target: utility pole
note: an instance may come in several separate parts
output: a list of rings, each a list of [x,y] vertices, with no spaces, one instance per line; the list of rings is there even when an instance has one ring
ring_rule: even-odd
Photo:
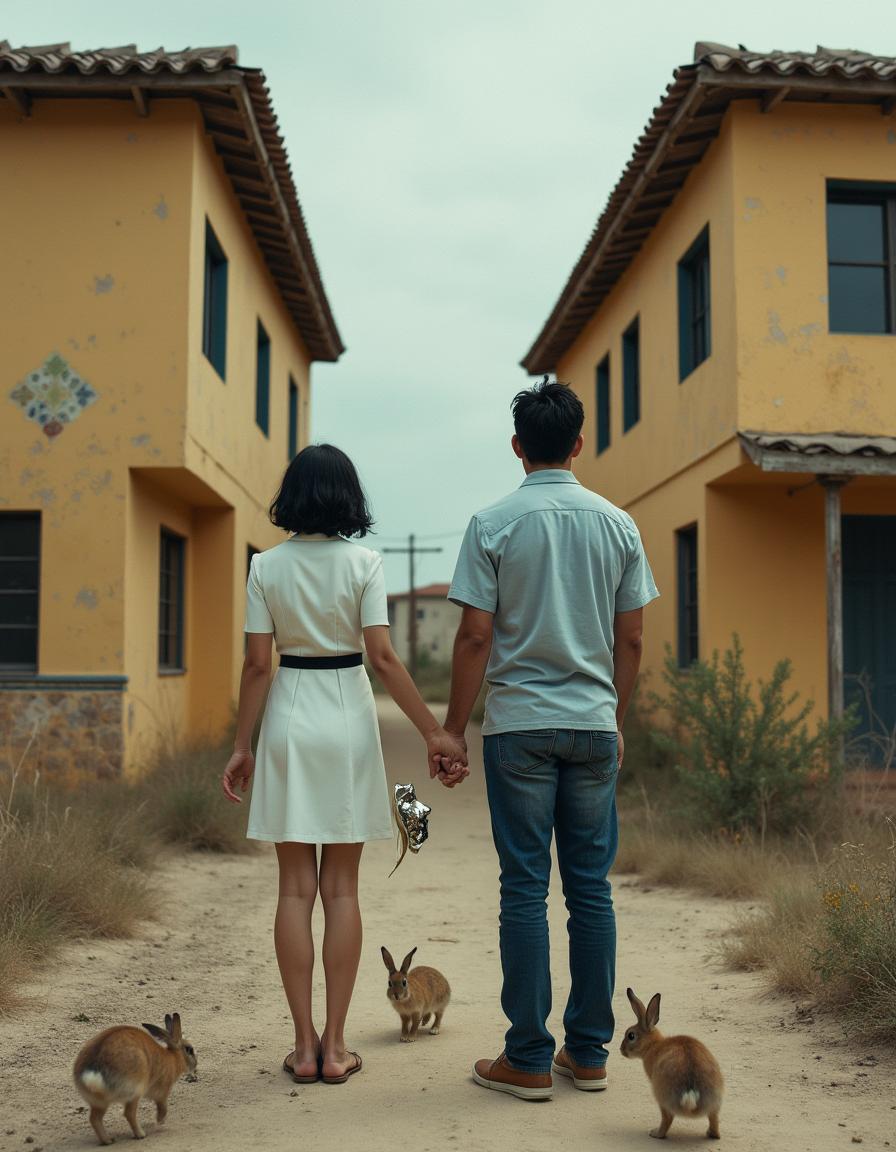
[[[443,547],[420,547],[415,544],[415,534],[410,534],[408,538],[408,546],[400,548],[396,547],[381,549],[385,553],[407,554],[409,558],[409,594],[408,598],[409,614],[408,636],[409,644],[409,670],[412,678],[416,678],[417,672],[417,606],[415,576],[415,556],[424,553],[439,553],[443,551]]]

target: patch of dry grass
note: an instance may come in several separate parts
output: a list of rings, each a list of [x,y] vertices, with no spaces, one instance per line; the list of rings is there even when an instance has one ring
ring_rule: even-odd
[[[228,804],[220,790],[220,776],[229,754],[230,743],[180,745],[160,753],[137,781],[91,781],[69,791],[47,785],[21,765],[0,772],[0,1013],[17,1003],[16,988],[59,952],[66,941],[77,938],[128,936],[140,922],[155,915],[157,905],[150,873],[155,862],[173,847],[220,852],[249,852],[254,846],[244,838],[248,804],[238,807]]]

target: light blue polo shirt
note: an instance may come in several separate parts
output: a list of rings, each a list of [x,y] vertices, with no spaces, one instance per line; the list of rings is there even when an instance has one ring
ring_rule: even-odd
[[[659,596],[635,523],[628,514],[580,484],[569,469],[545,469],[530,473],[516,491],[475,515],[466,532],[448,595],[451,601],[494,613],[493,641],[486,677],[489,686],[483,735],[548,728],[615,731],[617,698],[613,684],[613,615],[640,608]]]

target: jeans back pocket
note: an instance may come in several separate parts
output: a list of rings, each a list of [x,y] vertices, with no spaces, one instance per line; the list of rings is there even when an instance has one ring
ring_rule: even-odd
[[[529,773],[552,757],[557,730],[539,730],[533,731],[498,734],[499,762],[503,768],[522,773]]]

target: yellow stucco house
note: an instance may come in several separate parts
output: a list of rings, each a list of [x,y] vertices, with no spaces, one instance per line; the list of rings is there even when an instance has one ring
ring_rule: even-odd
[[[796,689],[836,715],[864,672],[879,725],[896,728],[896,60],[855,52],[761,53],[698,43],[693,62],[676,70],[564,289],[522,363],[531,374],[553,372],[573,385],[585,404],[587,441],[576,468],[581,481],[630,511],[639,525],[663,596],[647,613],[644,664],[657,685],[665,644],[671,644],[681,666],[729,645],[733,631],[741,635],[751,676],[767,675],[781,656],[794,661]]]
[[[243,650],[241,628],[248,557],[281,538],[266,517],[282,469],[308,436],[310,364],[336,360],[343,350],[308,236],[263,73],[239,66],[235,48],[139,53],[132,47],[73,53],[67,45],[17,49],[0,42],[0,210],[4,234],[0,310],[4,318],[0,436],[0,731],[15,756],[31,741],[28,761],[52,773],[112,775],[136,768],[159,740],[180,734],[219,733],[230,719]]]

